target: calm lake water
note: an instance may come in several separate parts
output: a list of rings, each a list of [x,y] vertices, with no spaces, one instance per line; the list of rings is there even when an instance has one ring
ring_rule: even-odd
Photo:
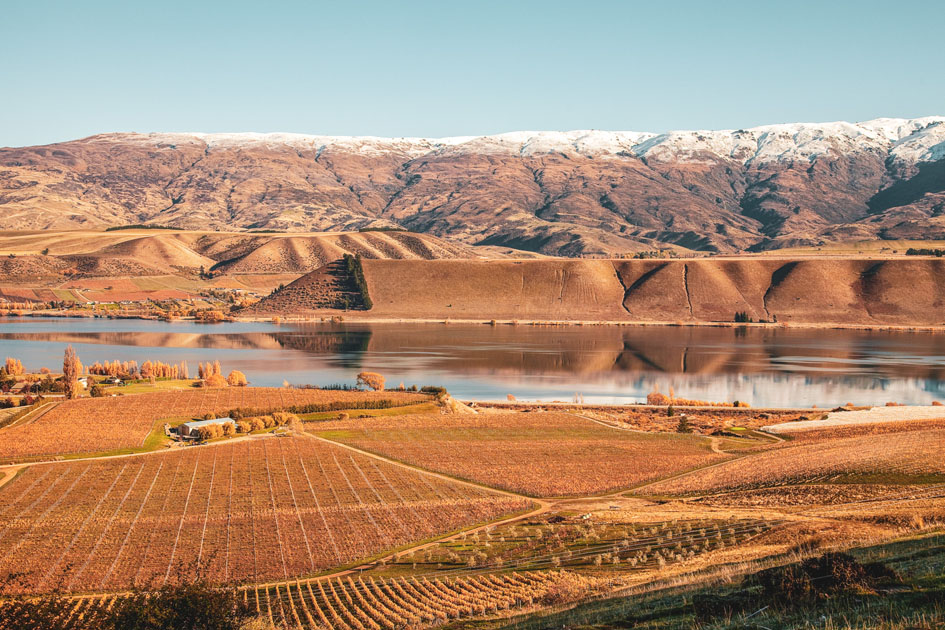
[[[776,330],[684,327],[555,327],[418,324],[291,324],[246,323],[206,324],[128,320],[11,318],[0,320],[0,360],[7,355],[21,358],[28,369],[59,368],[65,344],[73,344],[85,364],[108,360],[137,360],[188,361],[193,373],[199,361],[219,359],[225,370],[240,369],[254,385],[353,383],[359,370],[383,372],[389,385],[442,384],[460,398],[504,400],[509,393],[521,400],[570,401],[579,393],[588,402],[626,403],[642,401],[655,387],[666,393],[671,386],[680,397],[710,400],[742,400],[756,406],[832,406],[846,403],[881,404],[890,401],[920,405],[945,399],[945,334],[791,329]]]

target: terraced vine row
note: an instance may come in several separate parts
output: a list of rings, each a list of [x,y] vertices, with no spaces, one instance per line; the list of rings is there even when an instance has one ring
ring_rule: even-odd
[[[554,571],[479,575],[453,578],[415,577],[380,580],[352,576],[323,580],[296,581],[265,588],[253,587],[243,591],[244,602],[275,628],[294,629],[368,630],[390,630],[407,627],[433,627],[454,620],[487,616],[540,603],[555,588],[563,584],[580,587],[591,587],[595,581],[570,573]],[[115,594],[62,600],[56,603],[60,628],[68,630],[89,630],[97,627],[102,617],[116,602]],[[17,604],[0,604],[0,630],[14,630],[23,620]]]

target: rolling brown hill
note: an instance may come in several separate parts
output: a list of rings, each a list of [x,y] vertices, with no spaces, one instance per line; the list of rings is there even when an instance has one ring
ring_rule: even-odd
[[[373,307],[362,316],[384,319],[469,319],[670,322],[734,322],[735,312],[745,312],[754,320],[780,323],[927,326],[945,326],[945,260],[933,258],[894,258],[885,260],[823,257],[800,259],[756,258],[730,259],[656,260],[363,260],[363,269]],[[254,308],[256,314],[317,314],[320,309],[304,306],[316,302],[304,296],[324,289],[322,279],[325,270],[317,270],[292,284],[292,303],[267,297]]]
[[[661,247],[717,252],[755,251],[863,239],[945,239],[945,116],[914,119],[880,119],[859,123],[786,124],[726,131],[620,132],[517,132],[493,136],[433,139],[411,138],[389,139],[266,134],[108,134],[45,146],[0,149],[0,228],[45,230],[84,229],[145,223],[197,230],[349,231],[365,227],[402,227],[469,245],[499,246],[563,256],[612,255]],[[306,242],[281,242],[258,252],[254,265],[276,265],[320,257]],[[239,247],[253,247],[234,236],[226,246],[236,253],[210,257],[219,262],[243,255]],[[382,251],[389,245],[379,242],[364,246]]]
[[[0,278],[4,284],[37,284],[62,282],[65,277],[72,278],[174,275],[193,278],[202,270],[217,276],[257,274],[300,275],[321,267],[347,253],[368,258],[420,259],[498,257],[505,255],[496,248],[474,248],[452,243],[427,235],[398,232],[368,232],[300,234],[264,234],[131,229],[108,232],[92,231],[34,232],[0,232]]]

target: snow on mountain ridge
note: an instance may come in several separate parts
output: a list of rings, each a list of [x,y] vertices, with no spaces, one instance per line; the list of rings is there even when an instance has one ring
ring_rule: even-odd
[[[117,138],[160,145],[172,145],[195,141],[204,143],[210,148],[262,147],[272,149],[288,147],[315,151],[317,155],[329,148],[370,155],[396,152],[412,158],[428,155],[507,154],[529,156],[556,153],[601,157],[628,155],[661,161],[712,162],[722,159],[751,164],[784,161],[808,161],[825,154],[855,151],[874,151],[886,153],[898,162],[911,163],[945,158],[945,117],[934,116],[914,119],[881,118],[859,123],[840,122],[775,124],[736,130],[680,130],[658,134],[646,132],[585,130],[565,131],[521,131],[485,136],[463,136],[439,138],[350,136],[323,136],[288,133],[190,133],[106,134],[92,137],[88,141],[112,141]]]

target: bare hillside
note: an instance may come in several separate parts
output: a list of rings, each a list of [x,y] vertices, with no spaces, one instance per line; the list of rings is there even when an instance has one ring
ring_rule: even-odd
[[[945,326],[945,259],[925,258],[883,260],[823,257],[804,259],[757,258],[672,260],[364,260],[363,268],[373,306],[366,317],[420,319],[511,319],[664,322],[733,322],[737,313],[744,313],[754,321],[809,324]],[[292,303],[262,302],[260,311],[302,314],[317,312],[319,308],[303,305],[317,302],[303,297],[309,292],[322,291],[321,270],[298,280]]]
[[[0,254],[3,258],[0,268],[5,283],[58,282],[64,278],[169,275],[196,275],[202,270],[215,276],[255,274],[303,274],[323,266],[347,253],[368,258],[424,259],[502,256],[500,252],[476,249],[443,241],[432,236],[401,232],[374,232],[295,234],[266,234],[156,230],[121,230],[109,232],[90,231],[74,232],[0,232]]]

